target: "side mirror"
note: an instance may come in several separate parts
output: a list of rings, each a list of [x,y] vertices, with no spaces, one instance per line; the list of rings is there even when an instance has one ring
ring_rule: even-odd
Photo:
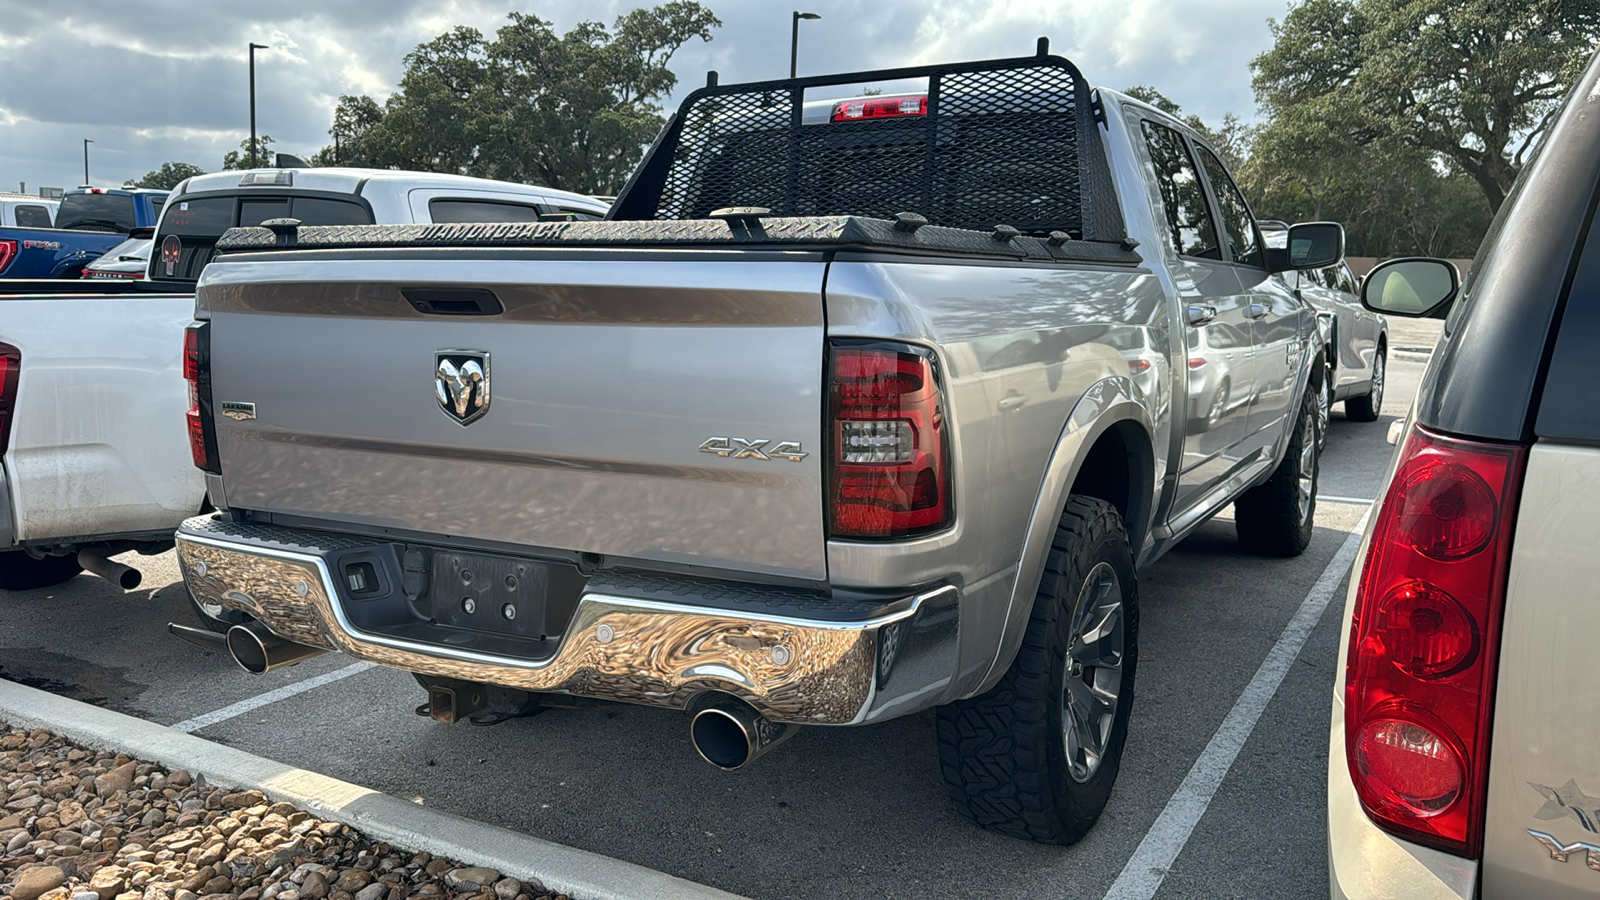
[[[1417,257],[1387,260],[1370,271],[1361,283],[1360,296],[1363,306],[1376,312],[1410,318],[1444,318],[1460,289],[1460,275],[1454,264],[1442,259]]]
[[[1345,233],[1341,224],[1333,222],[1296,223],[1289,227],[1281,249],[1268,248],[1269,266],[1274,273],[1297,269],[1317,269],[1335,265],[1343,260],[1345,252]]]

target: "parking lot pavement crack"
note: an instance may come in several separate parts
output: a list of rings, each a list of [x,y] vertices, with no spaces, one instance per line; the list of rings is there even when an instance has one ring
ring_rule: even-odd
[[[1316,581],[1258,669],[1105,895],[1105,900],[1149,900],[1154,897],[1274,695],[1353,564],[1371,511],[1363,516]]]
[[[168,726],[177,731],[188,733],[234,718],[259,708],[343,679],[359,673],[373,667],[372,663],[358,662],[330,672],[272,690]]]

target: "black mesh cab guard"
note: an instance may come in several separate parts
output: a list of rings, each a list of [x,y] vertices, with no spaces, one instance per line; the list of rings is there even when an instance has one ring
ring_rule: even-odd
[[[900,212],[918,213],[934,225],[987,232],[1002,223],[1039,238],[1059,231],[1076,240],[1119,243],[1127,236],[1099,133],[1090,85],[1071,61],[1048,53],[1048,40],[1041,38],[1035,56],[719,86],[711,72],[706,86],[691,93],[668,122],[616,202],[610,220],[698,220],[724,207],[765,207],[778,216],[856,216],[887,219]],[[926,78],[926,115],[803,125],[803,101],[808,88]]]

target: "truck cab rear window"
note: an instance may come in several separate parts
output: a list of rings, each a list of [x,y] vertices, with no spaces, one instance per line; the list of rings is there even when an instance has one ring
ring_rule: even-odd
[[[536,222],[540,220],[541,209],[536,206],[483,200],[437,198],[429,201],[429,213],[432,223],[479,223]]]
[[[187,280],[197,280],[200,272],[214,255],[214,245],[223,233],[233,226],[255,226],[268,219],[290,217],[299,219],[306,226],[330,225],[374,224],[373,215],[358,201],[326,197],[290,196],[263,196],[253,193],[249,196],[215,196],[175,201],[162,220],[155,244],[158,248],[169,234],[180,239],[179,257],[170,276],[160,267],[156,276]]]
[[[130,195],[105,193],[97,194],[69,194],[62,198],[57,214],[56,228],[108,232],[126,234],[137,225],[134,204],[136,198]]]

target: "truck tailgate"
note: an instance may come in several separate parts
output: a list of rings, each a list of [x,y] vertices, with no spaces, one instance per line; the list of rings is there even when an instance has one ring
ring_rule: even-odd
[[[821,436],[824,260],[816,254],[766,254],[764,259],[653,254],[649,260],[601,253],[575,258],[484,258],[483,254],[232,260],[209,267],[200,290],[200,309],[210,311],[212,396],[227,503],[232,507],[438,536],[819,580],[826,579]],[[792,441],[788,456],[701,451],[712,437],[771,449]],[[488,386],[486,407],[456,402],[476,360]],[[442,361],[464,381],[438,385]],[[486,312],[473,312],[474,299],[492,291]],[[417,302],[469,315],[419,311]],[[254,418],[224,404],[253,404]]]

